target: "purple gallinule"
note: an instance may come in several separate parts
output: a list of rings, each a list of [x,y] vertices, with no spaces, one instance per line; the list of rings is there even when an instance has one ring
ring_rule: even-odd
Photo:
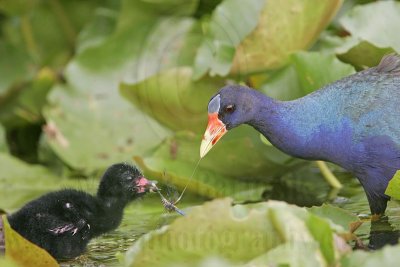
[[[359,180],[365,190],[372,214],[384,214],[389,197],[384,193],[389,181],[400,167],[400,56],[392,54],[383,58],[378,66],[357,73],[337,81],[301,98],[291,101],[278,101],[266,96],[259,92],[244,86],[234,85],[225,86],[215,95],[211,99],[208,106],[208,112],[209,122],[201,144],[200,154],[202,158],[227,131],[242,124],[249,124],[265,136],[272,144],[282,151],[295,157],[312,160],[322,160],[334,163],[353,173]]]
[[[148,181],[136,167],[123,163],[110,166],[103,175],[95,197],[85,192],[72,189],[67,189],[46,194],[28,203],[18,211],[8,216],[8,220],[12,228],[27,239],[48,251],[55,259],[67,259],[77,257],[84,252],[90,239],[112,230],[118,227],[123,217],[123,211],[126,205],[151,190],[154,184]]]

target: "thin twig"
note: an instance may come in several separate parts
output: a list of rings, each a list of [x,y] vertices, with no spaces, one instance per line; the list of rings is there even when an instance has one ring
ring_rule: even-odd
[[[340,182],[336,177],[330,170],[324,161],[316,161],[316,163],[322,174],[325,179],[328,183],[330,185],[334,188],[338,188],[338,189],[342,188],[342,184]]]
[[[59,0],[51,0],[49,2],[52,9],[56,15],[66,36],[68,42],[70,47],[73,48],[75,43],[75,41],[77,34],[72,23],[64,10],[64,8],[60,2]]]
[[[24,14],[21,18],[21,29],[22,35],[26,45],[28,51],[30,55],[35,62],[38,61],[40,56],[37,44],[33,34],[33,32],[29,18],[27,14]]]

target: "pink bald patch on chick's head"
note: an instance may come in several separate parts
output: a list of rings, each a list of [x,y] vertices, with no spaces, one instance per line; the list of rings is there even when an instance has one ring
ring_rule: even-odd
[[[138,193],[142,193],[146,192],[147,189],[151,183],[146,178],[142,177],[141,177],[136,180],[136,185],[138,189],[137,191]]]

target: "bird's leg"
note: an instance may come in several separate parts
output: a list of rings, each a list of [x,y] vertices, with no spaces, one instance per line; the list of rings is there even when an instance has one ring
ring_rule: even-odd
[[[371,214],[372,215],[371,220],[378,220],[385,214],[386,206],[387,208],[387,203],[390,198],[382,193],[377,193],[377,191],[373,191],[370,187],[366,188],[363,183],[363,185],[366,193],[370,208]],[[369,183],[369,187],[371,184],[374,185],[371,181],[376,181],[377,179],[375,180],[369,179],[370,185]],[[373,189],[377,190],[380,188],[374,188]]]

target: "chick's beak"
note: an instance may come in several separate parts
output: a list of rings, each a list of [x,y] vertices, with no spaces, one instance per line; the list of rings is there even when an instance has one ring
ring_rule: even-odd
[[[154,193],[152,192],[157,192],[161,190],[157,187],[156,183],[157,185],[157,181],[149,181],[149,185],[148,183],[147,188],[148,191]]]
[[[200,150],[200,157],[203,158],[227,131],[226,126],[218,117],[218,113],[216,112],[214,113],[209,113],[208,118],[208,125],[204,134],[203,139],[201,143]]]

